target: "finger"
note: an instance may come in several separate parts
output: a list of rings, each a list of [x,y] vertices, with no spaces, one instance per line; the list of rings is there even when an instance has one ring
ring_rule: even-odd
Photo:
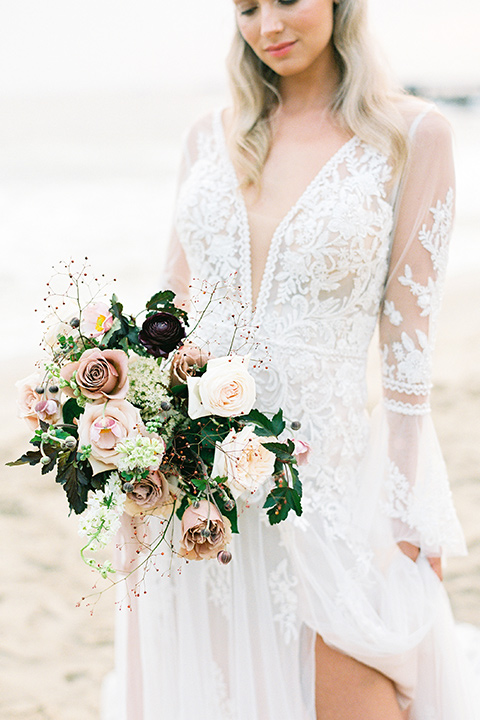
[[[414,563],[417,559],[420,551],[419,548],[406,541],[398,541],[398,546],[402,552],[410,558]]]
[[[431,557],[433,558],[428,558],[428,561],[430,565],[435,573],[439,578],[442,582],[443,578],[443,573],[442,569],[441,558],[439,557]]]

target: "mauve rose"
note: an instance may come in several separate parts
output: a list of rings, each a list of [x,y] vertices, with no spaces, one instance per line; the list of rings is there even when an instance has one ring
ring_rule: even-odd
[[[124,399],[128,390],[128,380],[127,376],[128,358],[125,352],[121,350],[107,350],[91,349],[85,351],[77,362],[69,363],[61,369],[61,377],[68,381],[72,379],[73,373],[76,372],[75,381],[83,395],[91,400],[106,399]],[[73,397],[75,392],[69,387],[65,387],[64,392],[68,395]]]
[[[159,312],[147,318],[144,322],[139,334],[139,341],[147,350],[151,354],[155,357],[167,357],[178,346],[185,336],[185,330],[180,320],[175,316],[170,313],[164,312]]]
[[[187,377],[195,375],[195,370],[204,367],[210,357],[209,353],[203,351],[191,342],[187,340],[176,352],[172,360],[170,371],[170,382],[171,386],[187,383]]]
[[[181,530],[182,534],[180,555],[192,560],[199,560],[216,557],[219,551],[223,550],[231,539],[231,533],[230,524],[227,518],[222,517],[215,505],[206,500],[201,500],[197,509],[192,505],[186,509],[183,515]],[[206,538],[201,532],[208,530],[209,534]]]
[[[78,425],[79,447],[91,445],[91,453],[89,457],[89,461],[95,473],[116,468],[119,460],[119,454],[116,448],[117,444],[123,440],[133,438],[140,434],[145,434],[145,428],[142,422],[138,409],[126,400],[111,400],[106,403],[102,402],[88,404],[84,413],[80,416]]]
[[[124,510],[130,515],[134,516],[157,508],[165,503],[170,497],[169,487],[166,476],[159,470],[152,470],[146,479],[133,482],[133,491],[127,493],[127,499]]]

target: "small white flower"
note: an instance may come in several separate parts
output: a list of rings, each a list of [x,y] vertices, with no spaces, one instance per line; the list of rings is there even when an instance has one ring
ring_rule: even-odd
[[[158,469],[166,449],[166,445],[163,439],[159,436],[151,437],[139,436],[135,438],[125,440],[115,446],[119,454],[118,463],[118,468],[122,471],[132,471],[138,469]]]

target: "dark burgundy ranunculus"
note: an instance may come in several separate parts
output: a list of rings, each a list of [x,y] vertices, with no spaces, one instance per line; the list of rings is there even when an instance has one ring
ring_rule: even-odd
[[[166,312],[159,312],[149,317],[144,321],[139,336],[140,343],[146,348],[148,352],[156,357],[167,357],[178,346],[185,336],[185,330],[180,320],[175,316]]]

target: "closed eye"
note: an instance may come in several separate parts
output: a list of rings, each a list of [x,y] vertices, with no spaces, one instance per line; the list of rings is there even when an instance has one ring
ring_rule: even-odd
[[[256,6],[251,6],[253,7],[250,7],[240,11],[240,15],[243,16],[252,16],[256,9]]]

